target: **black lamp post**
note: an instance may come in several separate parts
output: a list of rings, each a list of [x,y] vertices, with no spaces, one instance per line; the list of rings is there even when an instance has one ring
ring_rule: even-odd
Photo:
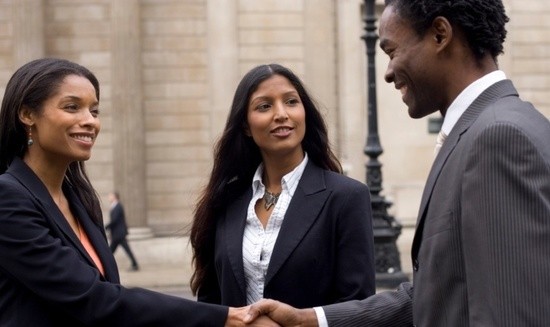
[[[375,0],[364,0],[365,12],[364,17],[366,34],[361,38],[366,42],[368,87],[368,133],[364,152],[369,158],[366,167],[366,180],[370,189],[373,214],[373,222],[375,247],[376,281],[377,287],[392,288],[403,282],[409,280],[401,270],[400,256],[396,245],[396,241],[401,232],[402,225],[389,215],[387,209],[392,205],[380,193],[382,189],[382,181],[381,164],[377,157],[383,153],[378,132],[376,87],[375,60],[376,44],[378,37],[376,33]]]

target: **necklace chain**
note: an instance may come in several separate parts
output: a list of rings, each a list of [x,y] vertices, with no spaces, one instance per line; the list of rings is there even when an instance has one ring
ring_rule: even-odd
[[[267,190],[265,190],[265,192],[263,196],[264,202],[264,207],[266,210],[270,210],[270,208],[276,204],[281,193],[277,193],[277,194],[272,193]]]

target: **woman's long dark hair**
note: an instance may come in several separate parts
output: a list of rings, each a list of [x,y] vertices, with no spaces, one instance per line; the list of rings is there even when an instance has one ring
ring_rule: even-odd
[[[193,250],[193,256],[194,272],[191,278],[191,289],[195,295],[205,281],[207,271],[213,263],[216,219],[230,203],[251,186],[253,176],[255,171],[262,160],[259,148],[254,142],[252,138],[244,133],[247,122],[247,114],[250,97],[262,82],[275,75],[280,75],[288,79],[295,88],[299,95],[305,110],[306,131],[302,144],[302,148],[308,155],[309,160],[325,169],[341,173],[342,169],[340,162],[331,150],[328,138],[326,125],[321,114],[299,78],[292,71],[278,64],[256,66],[246,74],[237,87],[223,133],[215,147],[213,167],[208,184],[201,194],[194,212],[194,218],[191,229],[190,239]]]
[[[29,62],[18,69],[12,76],[7,84],[0,111],[0,174],[4,173],[15,157],[23,158],[27,150],[27,135],[25,127],[19,118],[19,113],[23,106],[38,114],[42,112],[44,102],[56,92],[66,76],[71,75],[77,75],[86,78],[91,82],[95,89],[97,99],[99,100],[99,82],[92,72],[82,66],[64,59],[50,58],[43,58]],[[102,214],[98,197],[90,182],[85,170],[84,162],[79,161],[71,163],[65,175],[65,179],[72,187],[85,207],[88,213],[97,224],[102,224]]]

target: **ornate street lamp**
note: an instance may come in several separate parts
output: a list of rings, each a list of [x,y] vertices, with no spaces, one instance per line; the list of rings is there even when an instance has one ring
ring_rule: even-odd
[[[375,248],[376,282],[377,287],[392,288],[403,282],[409,280],[401,270],[400,256],[396,245],[396,241],[401,232],[402,225],[388,214],[387,209],[392,205],[380,193],[382,189],[382,181],[381,164],[377,159],[383,152],[380,142],[378,131],[375,64],[376,43],[378,39],[376,32],[375,0],[364,0],[365,35],[361,38],[366,42],[368,89],[368,133],[364,152],[369,158],[366,167],[366,180],[370,189],[373,214],[373,223]]]

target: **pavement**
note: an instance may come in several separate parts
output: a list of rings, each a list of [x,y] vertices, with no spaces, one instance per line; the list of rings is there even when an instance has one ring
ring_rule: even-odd
[[[131,263],[121,246],[114,253],[119,269],[121,284],[127,287],[140,287],[150,289],[164,293],[181,296],[190,299],[194,299],[189,286],[189,282],[192,271],[191,266],[191,252],[188,237],[173,236],[175,237],[157,237],[133,239],[129,237],[129,243],[139,266],[139,270],[135,271],[130,270]]]
[[[121,284],[127,287],[141,287],[173,295],[180,296],[191,299],[195,299],[190,289],[186,269],[180,265],[172,264],[153,265],[144,263],[145,264],[140,264],[140,269],[137,271],[128,271],[121,267],[118,269],[120,270]]]
[[[121,284],[127,287],[142,287],[168,294],[184,297],[190,299],[195,299],[189,288],[189,280],[192,272],[191,263],[191,251],[187,237],[178,236],[174,237],[156,237],[141,239],[130,239],[129,242],[140,267],[139,271],[129,271],[130,262],[122,248],[118,248],[115,253],[115,258],[118,264],[121,281]],[[411,276],[412,271],[410,253],[414,231],[414,227],[404,227],[397,241],[397,245],[400,253],[402,270],[406,275]],[[376,291],[383,291],[383,288]]]

